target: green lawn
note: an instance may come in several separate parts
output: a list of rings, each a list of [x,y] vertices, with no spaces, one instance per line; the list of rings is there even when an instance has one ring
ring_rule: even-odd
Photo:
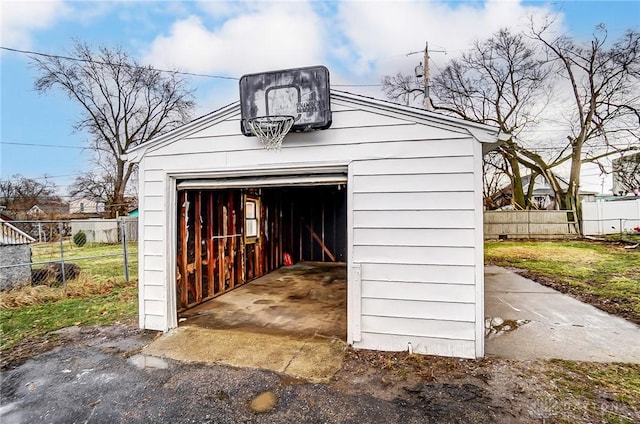
[[[100,280],[124,278],[123,257],[123,249],[121,244],[87,244],[81,247],[76,246],[69,240],[63,241],[64,255],[64,263],[71,262],[79,265],[84,273]],[[32,261],[37,262],[60,261],[60,245],[57,243],[39,243],[32,245]],[[129,242],[127,247],[129,262],[129,272],[133,279],[137,276],[137,242]],[[43,265],[33,265],[34,270]]]
[[[69,248],[70,244],[65,241],[65,262],[71,262],[80,266],[81,274],[79,278],[68,281],[66,287],[49,287],[45,286],[29,287],[0,294],[0,350],[5,350],[24,340],[34,341],[44,337],[49,332],[72,325],[109,324],[119,320],[133,319],[137,314],[137,245],[133,243],[129,245],[129,262],[130,282],[125,281],[121,245],[88,245],[81,247],[74,246]],[[59,245],[45,244],[37,244],[32,247],[32,262],[59,261]],[[90,259],[79,259],[84,257],[93,257]]]
[[[626,249],[621,244],[577,241],[494,241],[485,243],[485,263],[522,269],[529,272],[529,276],[561,291],[566,292],[609,312],[619,315],[640,324],[640,248]]]

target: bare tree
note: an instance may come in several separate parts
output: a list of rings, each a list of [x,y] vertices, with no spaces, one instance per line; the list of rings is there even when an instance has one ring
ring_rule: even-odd
[[[613,160],[613,176],[614,180],[613,189],[614,195],[620,195],[633,194],[636,196],[640,196],[640,153],[636,153],[636,154],[624,156]]]
[[[0,179],[0,204],[7,212],[17,219],[27,219],[26,213],[35,205],[59,204],[62,202],[60,197],[56,193],[56,184],[45,178],[42,182],[35,179],[27,178],[21,175],[17,174],[5,179]]]
[[[69,188],[69,195],[73,198],[87,198],[105,205],[105,211],[107,216],[114,216],[124,210],[134,206],[136,195],[135,185],[128,187],[124,194],[123,198],[120,202],[115,198],[116,174],[117,164],[114,158],[99,151],[96,151],[96,163],[95,170],[86,172],[78,176],[74,181]],[[133,182],[137,180],[137,168],[134,169],[130,178]]]
[[[424,96],[424,87],[420,85],[415,77],[401,73],[397,73],[396,75],[390,76],[388,75],[383,77],[382,81],[383,91],[388,99],[397,102],[401,101],[407,105],[409,105],[411,101]]]
[[[639,102],[638,33],[631,30],[617,43],[607,48],[605,28],[595,34],[589,46],[580,46],[564,35],[551,40],[546,39],[549,25],[538,31],[532,30],[530,42],[521,34],[513,34],[507,30],[501,30],[488,40],[475,43],[471,51],[452,61],[433,79],[431,93],[435,95],[434,106],[436,110],[448,112],[465,119],[496,125],[502,130],[516,136],[500,147],[505,163],[484,168],[502,171],[510,177],[513,189],[513,202],[516,207],[529,207],[535,176],[542,175],[554,191],[558,206],[581,213],[578,198],[581,164],[587,162],[598,163],[613,154],[637,149],[640,126]],[[570,128],[566,138],[547,140],[548,146],[540,152],[537,144],[543,142],[540,137],[532,138],[526,131],[545,119],[541,115],[547,107],[558,111],[554,119],[562,119],[568,109],[570,113],[566,128]],[[553,92],[553,102],[557,101],[563,91],[560,82],[569,81],[570,105],[551,103],[549,93]],[[553,169],[568,164],[571,168],[568,189],[564,187]],[[531,173],[528,193],[524,192],[520,172],[523,167]],[[403,85],[395,85],[396,92],[387,86],[387,94],[402,92]],[[543,58],[532,43],[540,45],[547,54]],[[383,79],[387,84],[391,85],[399,79]],[[564,78],[559,81],[551,77],[558,73]],[[410,86],[406,93],[417,93]]]
[[[634,30],[628,30],[622,38],[609,47],[607,41],[607,33],[604,26],[597,27],[589,43],[579,44],[565,35],[555,36],[550,35],[550,23],[540,29],[531,28],[531,37],[545,47],[550,59],[560,66],[562,78],[567,85],[570,99],[573,104],[569,118],[570,130],[567,135],[564,153],[557,158],[556,164],[566,162],[571,165],[567,191],[559,190],[563,208],[576,211],[580,219],[580,204],[578,199],[581,166],[585,162],[596,162],[613,154],[640,148],[638,141],[640,134],[640,33]],[[537,163],[541,163],[538,158],[532,156],[528,158]]]
[[[444,111],[472,121],[495,125],[502,131],[512,135],[511,139],[502,144],[500,151],[503,159],[499,168],[501,172],[509,177],[512,188],[512,203],[518,208],[525,208],[529,206],[522,184],[521,165],[529,165],[522,162],[519,151],[522,147],[515,138],[523,129],[535,123],[539,114],[546,106],[549,94],[549,74],[553,70],[537,57],[535,48],[520,34],[515,34],[504,28],[486,40],[475,42],[472,49],[458,59],[454,59],[434,78],[431,93],[435,94],[434,109]]]
[[[113,215],[123,212],[126,208],[124,200],[128,182],[135,171],[135,165],[125,159],[124,154],[127,150],[188,121],[194,105],[193,97],[184,80],[174,73],[166,73],[140,65],[121,49],[100,48],[95,52],[85,43],[76,42],[72,54],[74,60],[54,56],[32,57],[40,75],[35,82],[35,90],[45,92],[55,87],[60,89],[82,107],[81,117],[75,125],[75,130],[86,130],[90,136],[91,147],[97,154],[95,160],[98,165],[107,156],[113,165],[110,174],[96,179],[95,173],[89,172],[84,178],[97,184],[87,184],[87,194],[92,194],[98,183],[104,183],[102,189],[107,200],[107,209]]]

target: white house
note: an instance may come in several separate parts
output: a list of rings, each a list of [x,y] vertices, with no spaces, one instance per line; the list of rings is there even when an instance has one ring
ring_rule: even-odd
[[[104,202],[99,200],[84,197],[76,199],[69,201],[69,214],[101,214],[105,212]]]
[[[139,163],[139,323],[142,328],[163,331],[178,327],[177,311],[202,302],[281,266],[284,251],[292,254],[294,261],[307,260],[344,262],[347,267],[347,342],[355,347],[380,350],[407,350],[409,342],[416,353],[475,358],[484,356],[484,312],[482,155],[496,146],[501,137],[497,129],[417,109],[331,89],[332,125],[325,130],[287,134],[280,151],[266,151],[256,137],[243,136],[240,126],[240,103],[231,104],[127,152],[129,159]]]

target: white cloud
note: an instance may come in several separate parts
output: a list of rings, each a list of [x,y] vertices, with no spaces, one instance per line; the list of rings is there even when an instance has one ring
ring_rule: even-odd
[[[449,3],[435,2],[345,2],[340,4],[336,18],[336,29],[343,35],[341,44],[336,50],[341,60],[349,60],[352,71],[359,75],[381,75],[400,71],[409,72],[413,69],[409,64],[417,65],[422,57],[413,55],[410,60],[406,60],[406,53],[423,49],[426,41],[434,50],[446,50],[450,56],[433,55],[432,59],[437,63],[443,63],[449,58],[470,47],[473,40],[486,38],[499,29],[506,26],[519,30],[526,28],[529,14],[539,17],[550,12],[543,4],[539,6],[525,7],[515,0],[490,0],[484,3],[472,2]]]
[[[236,77],[246,73],[275,69],[313,65],[321,63],[324,50],[322,33],[320,20],[307,3],[290,3],[286,9],[272,3],[260,3],[254,11],[231,17],[216,27],[209,27],[204,19],[198,16],[192,16],[175,22],[167,35],[156,37],[149,49],[143,56],[143,61],[161,67],[173,67],[192,72],[203,73],[222,73]]]
[[[243,1],[233,0],[228,1],[214,0],[201,0],[196,2],[201,10],[208,14],[212,17],[218,19],[224,19],[241,14],[251,12],[259,9],[261,1],[257,0],[247,0]]]
[[[196,4],[202,15],[193,15],[175,21],[165,34],[157,36],[150,46],[142,52],[143,61],[159,67],[171,67],[198,73],[220,73],[237,76],[247,73],[324,63],[333,71],[355,82],[378,82],[383,75],[401,71],[407,73],[422,59],[420,55],[406,57],[407,52],[422,50],[427,40],[433,50],[446,50],[449,56],[433,53],[432,60],[437,64],[443,64],[453,56],[470,47],[473,40],[486,38],[502,27],[508,26],[518,30],[526,28],[529,14],[539,19],[553,11],[545,5],[523,6],[519,0],[488,0],[484,2],[389,1],[349,1],[337,3],[297,2],[274,3],[256,0],[241,1],[201,1]]]
[[[1,30],[0,34],[2,45],[17,48],[30,48],[32,33],[36,31],[43,30],[51,27],[60,19],[70,14],[71,10],[62,0],[50,0],[46,1],[2,1],[0,4],[0,22]]]

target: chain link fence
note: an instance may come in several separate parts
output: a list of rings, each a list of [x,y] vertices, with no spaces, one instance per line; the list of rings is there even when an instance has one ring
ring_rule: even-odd
[[[0,235],[0,290],[25,285],[59,285],[66,286],[67,282],[76,278],[81,274],[107,279],[123,279],[128,282],[137,276],[137,217],[125,217],[111,220],[99,219],[52,221],[0,221],[2,228]]]

